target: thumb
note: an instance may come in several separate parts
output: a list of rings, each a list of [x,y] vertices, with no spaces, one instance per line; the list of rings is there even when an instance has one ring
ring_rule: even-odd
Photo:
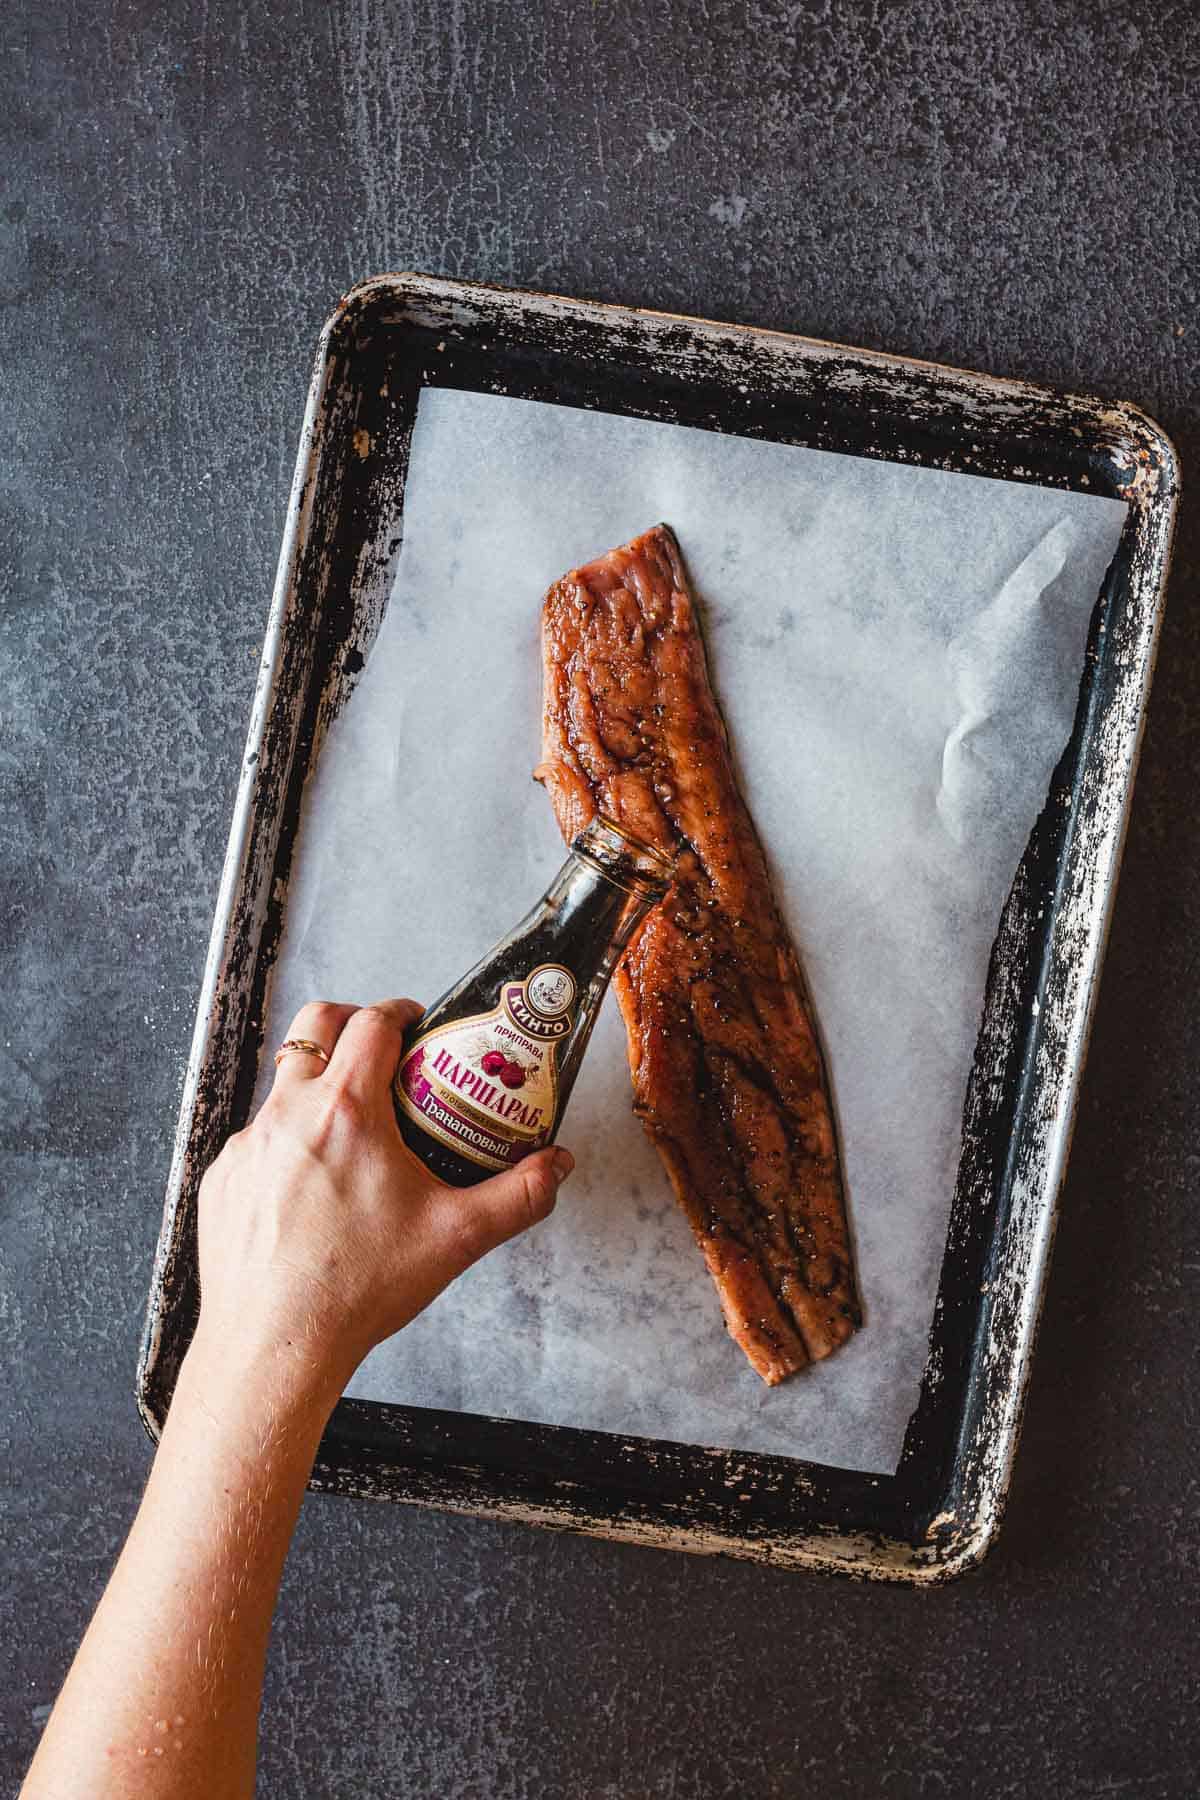
[[[552,1213],[559,1187],[575,1167],[570,1151],[554,1146],[523,1159],[512,1168],[470,1188],[441,1188],[437,1203],[438,1225],[449,1241],[449,1255],[461,1272],[481,1257]]]

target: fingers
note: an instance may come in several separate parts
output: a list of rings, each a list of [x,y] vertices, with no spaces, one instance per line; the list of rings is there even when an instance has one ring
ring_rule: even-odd
[[[421,1016],[424,1009],[410,998],[386,1000],[355,1011],[342,1031],[329,1066],[330,1074],[342,1089],[368,1097],[389,1096],[403,1049],[406,1030]]]
[[[556,1146],[525,1158],[511,1169],[470,1188],[439,1187],[432,1200],[434,1229],[442,1240],[444,1254],[459,1273],[490,1251],[546,1217],[553,1211],[559,1187],[575,1166],[570,1152]]]
[[[285,1036],[285,1040],[307,1040],[320,1045],[331,1058],[347,1022],[358,1009],[354,1005],[325,1002],[311,1002],[302,1007],[293,1020]],[[314,1054],[296,1051],[285,1054],[276,1066],[275,1087],[283,1088],[319,1077],[326,1071],[327,1063]]]

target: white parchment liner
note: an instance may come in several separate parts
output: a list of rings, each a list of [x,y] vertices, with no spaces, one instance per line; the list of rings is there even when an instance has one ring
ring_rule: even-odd
[[[1109,499],[847,457],[501,397],[429,389],[421,395],[404,504],[404,541],[393,595],[361,682],[327,739],[307,789],[265,1039],[272,1049],[305,998],[436,997],[529,907],[563,856],[548,800],[528,778],[540,750],[540,597],[557,575],[663,519],[675,529],[702,605],[713,676],[743,784],[813,991],[831,1067],[867,1325],[842,1352],[770,1391],[724,1334],[715,1294],[658,1162],[631,1114],[622,1027],[608,1000],[560,1135],[579,1161],[552,1220],[480,1265],[361,1367],[349,1390],[358,1396],[793,1456],[874,1472],[892,1472],[918,1395],[959,1152],[962,1106],[979,1023],[988,957],[1005,897],[1073,721],[1090,615],[1126,509]]]

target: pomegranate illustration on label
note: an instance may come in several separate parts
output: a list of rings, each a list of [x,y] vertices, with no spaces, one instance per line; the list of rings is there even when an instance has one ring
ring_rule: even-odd
[[[570,856],[538,905],[495,949],[432,1007],[416,1027],[396,1074],[395,1093],[398,1122],[406,1142],[440,1177],[456,1185],[469,1186],[553,1140],[613,969],[636,927],[669,887],[672,865],[656,851],[638,843],[600,815],[572,843]]]

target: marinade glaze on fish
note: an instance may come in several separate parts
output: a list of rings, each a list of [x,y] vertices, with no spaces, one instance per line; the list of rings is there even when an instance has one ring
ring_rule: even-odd
[[[772,1385],[837,1348],[861,1323],[828,1084],[798,960],[772,895],[761,846],[735,781],[726,732],[709,684],[704,650],[678,546],[669,528],[660,525],[556,582],[543,610],[544,703],[542,780],[567,842],[600,810],[630,833],[678,860],[674,887],[630,943],[612,981],[625,1023],[636,1111],[661,1155],[716,1286],[728,1328],[762,1379]]]

